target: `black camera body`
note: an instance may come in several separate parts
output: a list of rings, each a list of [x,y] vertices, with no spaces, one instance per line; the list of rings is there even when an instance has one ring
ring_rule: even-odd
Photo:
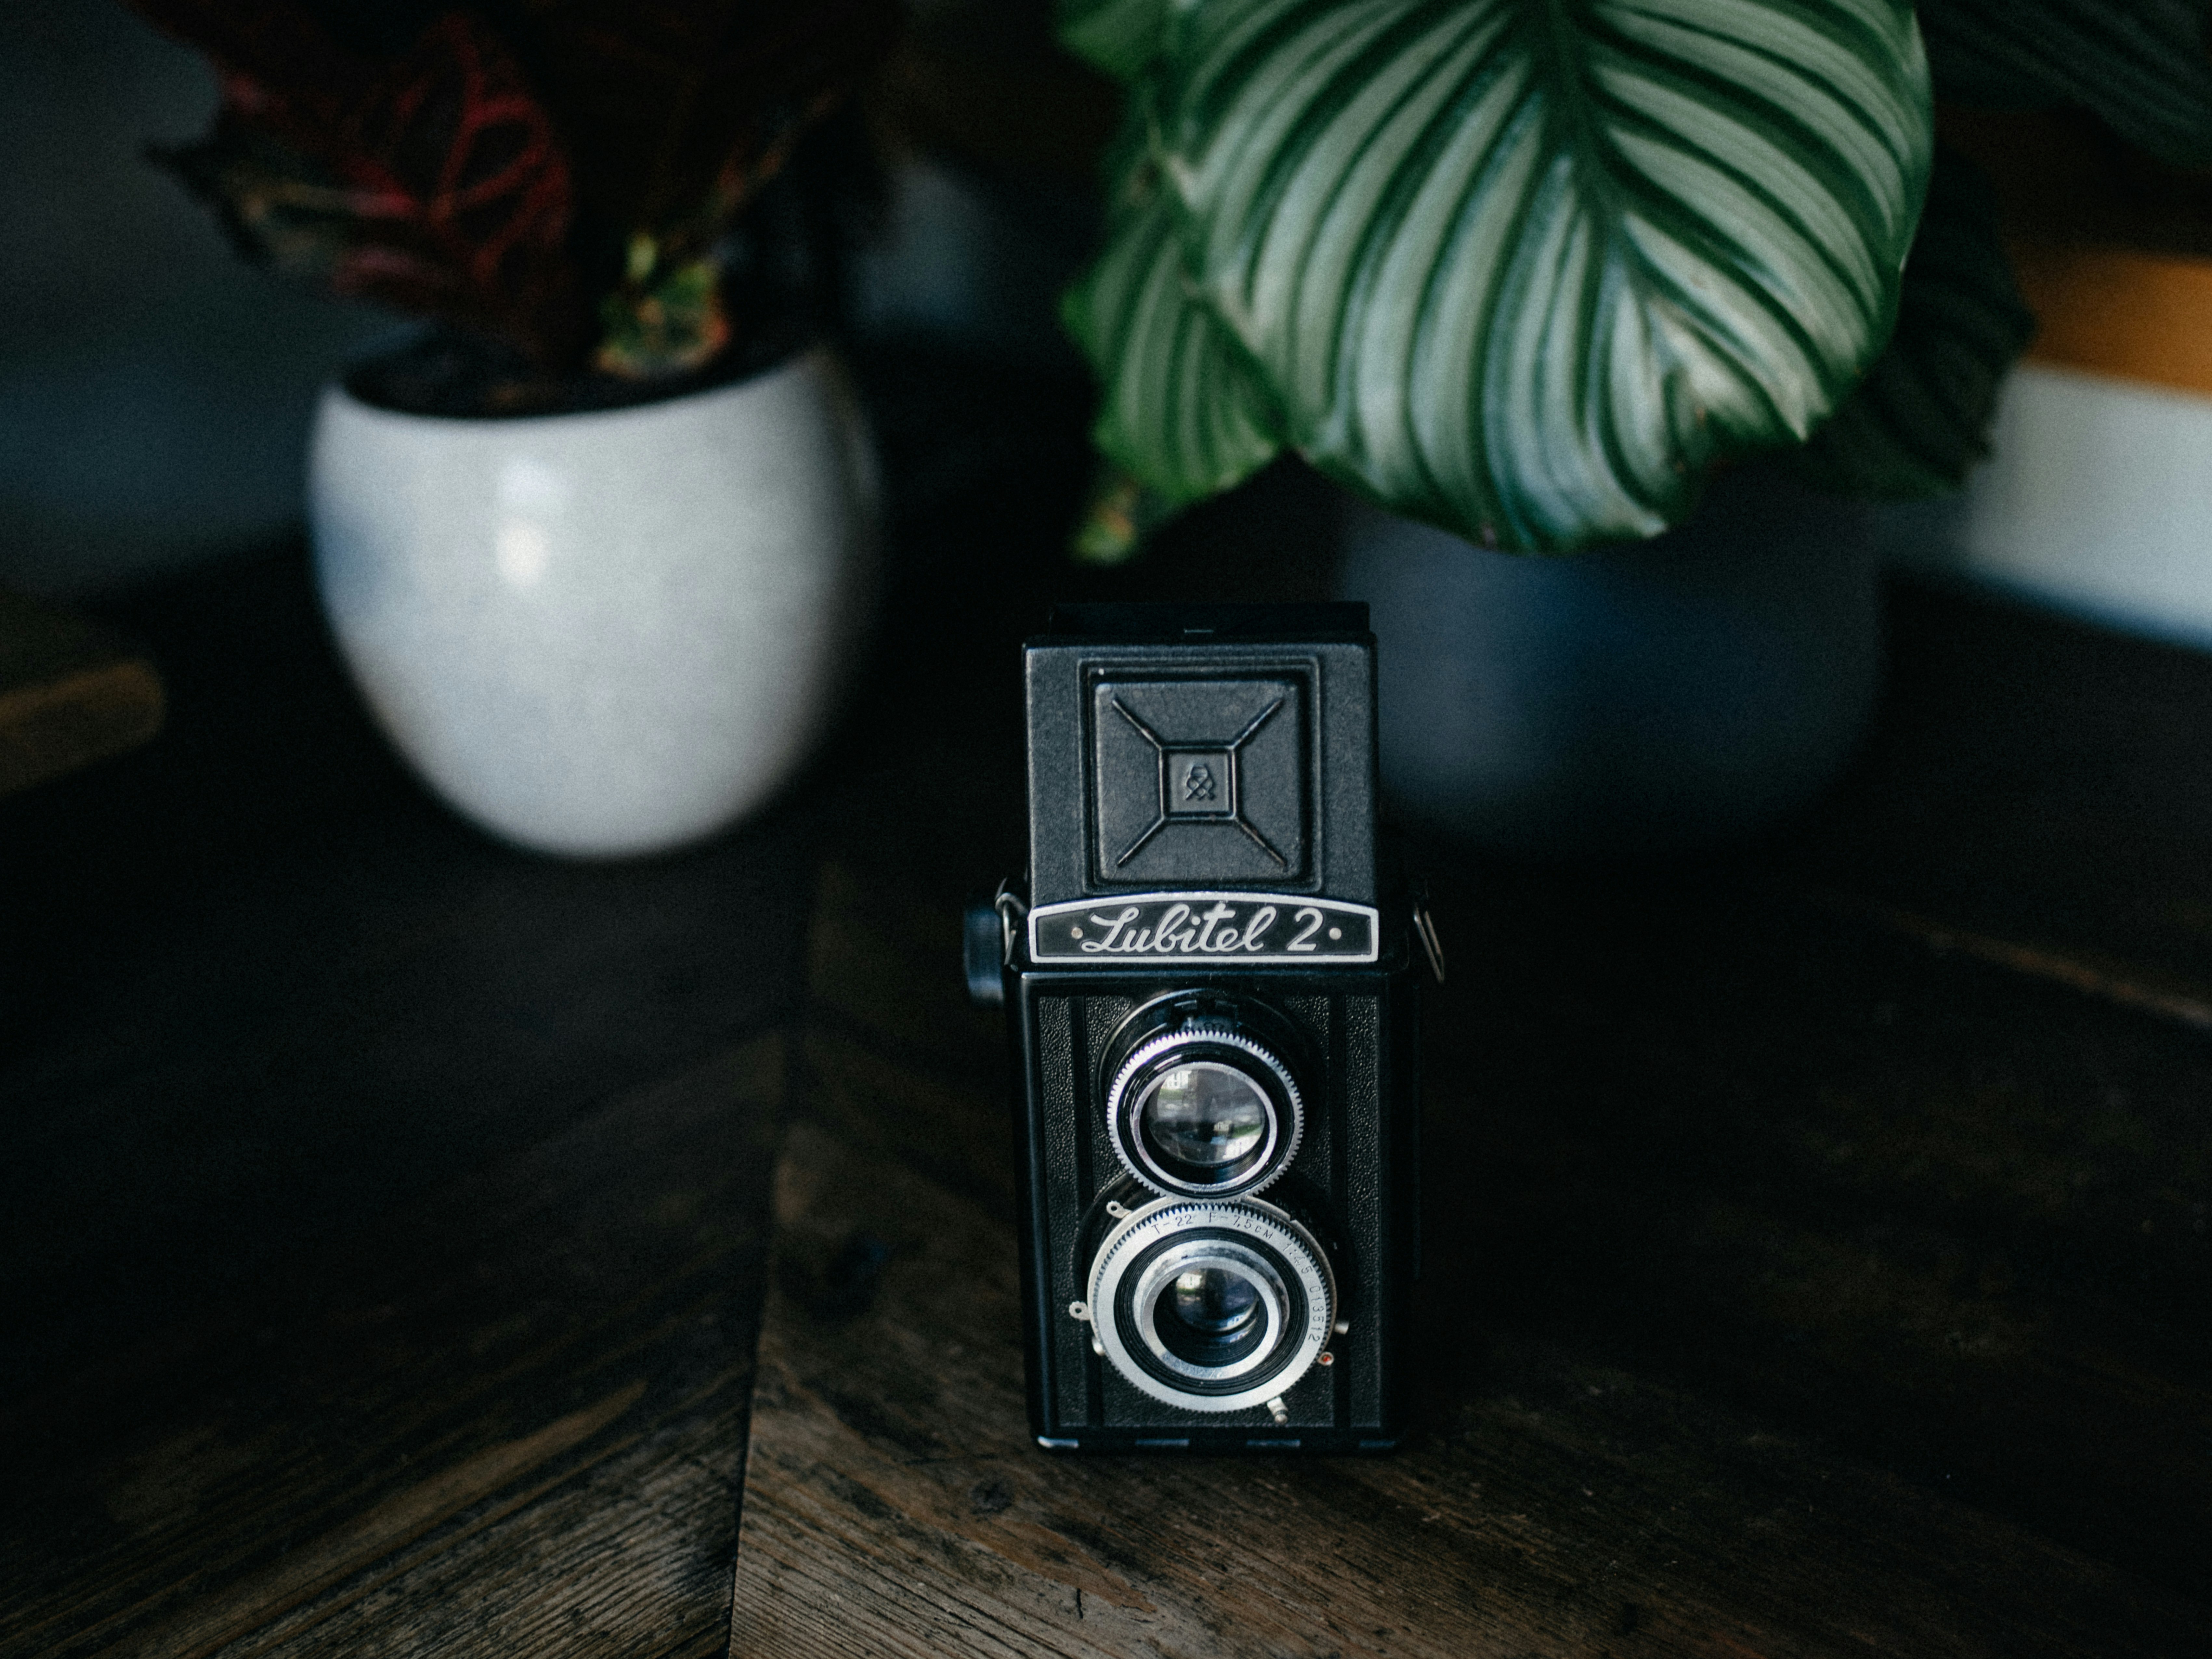
[[[1402,1434],[1406,1296],[1418,1271],[1416,956],[1440,972],[1433,932],[1407,883],[1389,872],[1376,837],[1373,643],[1363,605],[1070,605],[1025,650],[1030,793],[1030,885],[970,920],[970,985],[1008,1007],[1020,1076],[1021,1234],[1030,1419],[1039,1444],[1054,1450],[1385,1450]]]

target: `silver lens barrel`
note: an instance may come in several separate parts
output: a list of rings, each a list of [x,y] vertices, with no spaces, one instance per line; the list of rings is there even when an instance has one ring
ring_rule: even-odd
[[[1226,1413],[1268,1403],[1303,1377],[1327,1346],[1336,1315],[1336,1285],[1326,1254],[1314,1237],[1291,1216],[1266,1203],[1159,1199],[1128,1214],[1103,1241],[1092,1262],[1086,1311],[1098,1346],[1120,1376],[1153,1399],[1182,1410]]]

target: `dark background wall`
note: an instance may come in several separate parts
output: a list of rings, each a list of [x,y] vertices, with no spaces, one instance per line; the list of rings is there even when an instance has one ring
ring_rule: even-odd
[[[318,384],[332,366],[392,324],[384,314],[293,291],[238,260],[209,215],[143,155],[149,143],[184,143],[203,131],[216,99],[213,77],[198,56],[156,33],[116,0],[13,0],[0,8],[0,582],[47,594],[90,594],[276,531],[297,516],[306,430]]]

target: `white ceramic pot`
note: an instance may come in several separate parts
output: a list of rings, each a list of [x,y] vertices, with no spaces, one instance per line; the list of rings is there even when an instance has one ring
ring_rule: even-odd
[[[1834,781],[1852,757],[1874,707],[1881,663],[1879,573],[1863,507],[1808,492],[1767,469],[1746,467],[1715,479],[1694,518],[1648,543],[1553,558],[1486,551],[1443,532],[1357,505],[1348,524],[1342,595],[1368,601],[1377,641],[1382,781],[1400,815],[1466,842],[1523,856],[1630,858],[1686,852],[1753,836],[1803,807]]]
[[[872,448],[857,404],[834,357],[817,349],[752,379],[665,401],[611,410],[501,419],[456,419],[391,412],[333,386],[324,393],[311,450],[309,513],[321,599],[357,685],[392,743],[453,807],[493,833],[530,849],[577,856],[635,856],[709,836],[765,802],[794,773],[823,732],[868,623],[875,574],[878,492]]]
[[[2212,644],[2212,396],[2060,367],[2027,362],[2008,381],[1991,434],[1992,458],[1973,475],[1961,508],[1947,520],[1923,519],[1934,533],[1902,550],[1914,562],[1964,571],[2084,615],[2203,647]]]

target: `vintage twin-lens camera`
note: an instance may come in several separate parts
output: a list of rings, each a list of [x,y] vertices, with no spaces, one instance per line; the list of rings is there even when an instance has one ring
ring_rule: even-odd
[[[1007,1004],[1020,1067],[1023,1276],[1032,1431],[1049,1449],[1385,1450],[1401,1436],[1405,1297],[1417,1270],[1415,956],[1442,971],[1425,912],[1377,854],[1373,640],[1364,605],[1063,606],[1027,650],[1030,882],[969,915],[969,979],[979,1000]]]

